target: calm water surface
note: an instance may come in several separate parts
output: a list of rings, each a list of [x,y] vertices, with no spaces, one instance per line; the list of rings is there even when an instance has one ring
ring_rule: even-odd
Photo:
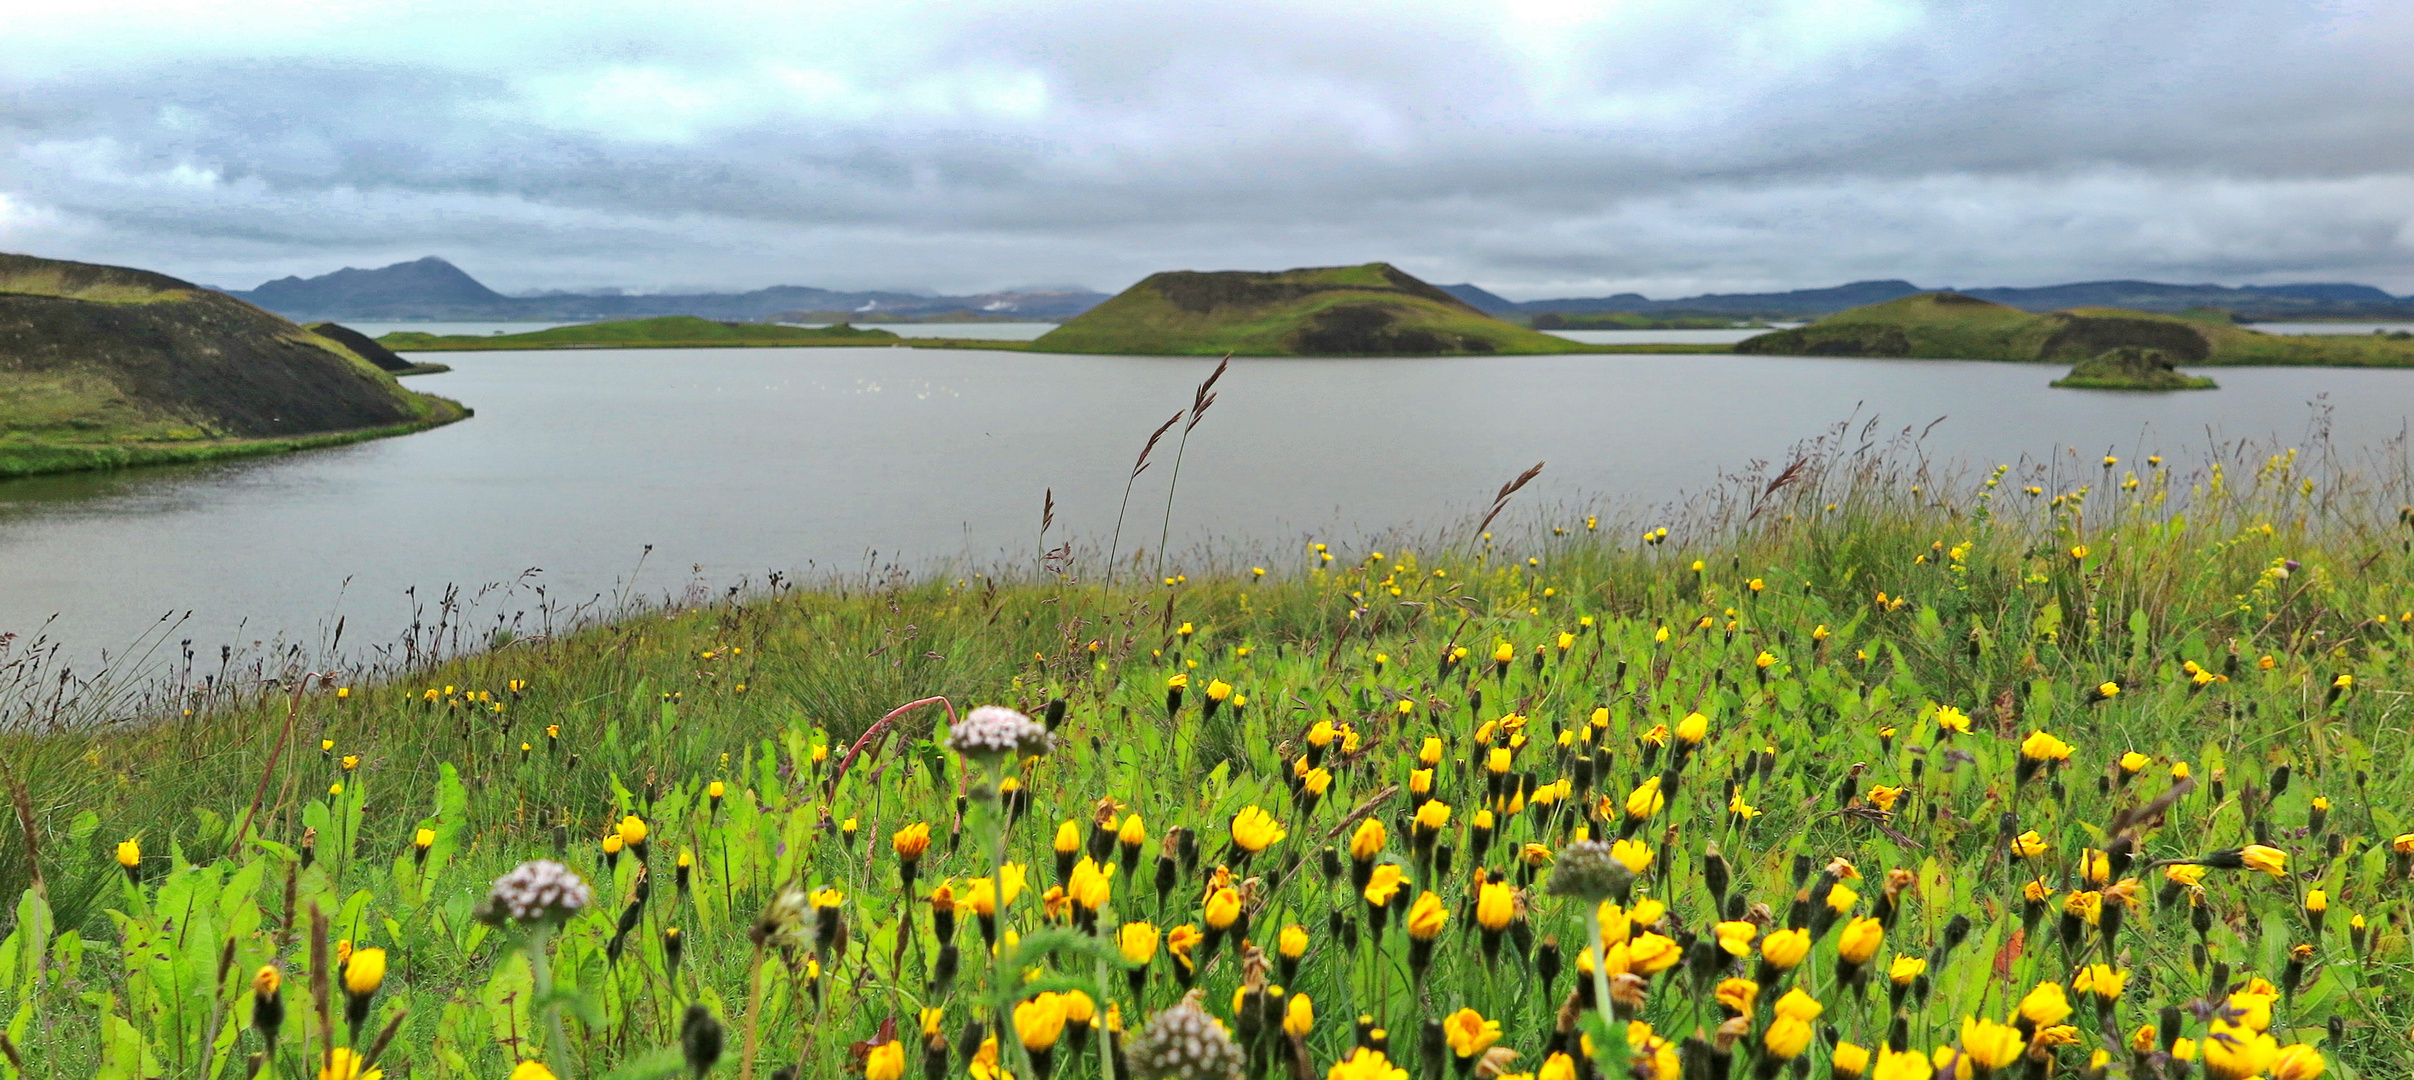
[[[193,613],[182,631],[202,652],[282,637],[312,644],[342,614],[350,643],[390,641],[410,620],[403,590],[509,581],[527,573],[570,602],[620,589],[651,545],[635,590],[656,595],[697,578],[717,586],[750,575],[861,570],[873,558],[916,566],[1030,557],[1044,491],[1054,489],[1058,522],[1050,537],[1107,538],[1134,453],[1207,371],[1206,361],[880,348],[444,353],[457,370],[411,383],[474,405],[475,419],[410,437],[263,460],[0,483],[0,633],[32,631],[56,614],[51,633],[79,656],[121,647],[168,613]],[[1342,542],[1380,530],[1455,524],[1525,465],[1550,462],[1525,504],[1605,498],[1665,501],[1852,414],[1932,429],[1929,451],[1985,465],[2069,446],[2089,455],[2181,454],[2214,438],[2303,437],[2312,399],[2327,394],[2338,443],[2372,447],[2401,432],[2414,408],[2414,370],[2221,369],[2219,392],[2150,395],[2048,390],[2059,368],[1987,363],[1703,356],[1588,355],[1491,359],[1237,360],[1189,447],[1172,527],[1177,551],[1209,546],[1257,559],[1313,536]],[[1134,495],[1123,547],[1155,543],[1171,461],[1170,440]]]

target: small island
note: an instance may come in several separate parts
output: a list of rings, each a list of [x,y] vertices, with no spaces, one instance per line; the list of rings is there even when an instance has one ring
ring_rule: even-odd
[[[2119,347],[2079,362],[2065,377],[2048,384],[2058,388],[2153,391],[2218,389],[2215,381],[2209,378],[2187,376],[2177,370],[2169,354],[2155,348]]]
[[[2237,326],[2222,312],[2206,310],[2170,315],[2114,308],[2077,308],[2040,314],[1953,292],[1929,292],[1839,312],[1803,326],[1748,338],[1732,347],[1737,354],[1764,355],[1943,359],[2078,364],[2120,349],[2157,350],[2174,364],[2194,366],[2293,366],[2414,367],[2414,343],[2378,335],[2276,335]]]
[[[821,327],[801,327],[770,323],[722,322],[691,316],[666,316],[575,325],[522,333],[489,335],[438,335],[416,332],[391,332],[376,340],[383,347],[398,351],[486,351],[563,349],[800,347],[883,345],[899,343],[899,335],[883,330],[857,328],[844,323]]]
[[[1277,272],[1231,271],[1213,272],[1173,271],[1154,274],[1029,344],[1029,351],[1132,355],[1233,355],[1279,357],[1416,356],[1577,353],[1602,350],[1488,316],[1458,298],[1383,262],[1355,266],[1295,269]]]

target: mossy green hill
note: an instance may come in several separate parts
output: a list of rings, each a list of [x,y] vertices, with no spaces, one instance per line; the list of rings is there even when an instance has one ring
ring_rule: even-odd
[[[346,347],[242,301],[170,277],[141,270],[0,254],[0,477],[254,454],[418,430],[468,415],[456,402],[404,390],[390,375]]]
[[[2236,326],[2214,315],[2169,315],[2112,308],[2082,308],[2039,314],[1951,292],[1932,292],[1847,310],[1801,327],[1752,337],[1733,347],[1738,354],[1885,357],[2060,363],[2073,364],[2122,348],[2158,350],[2176,364],[2195,366],[2414,366],[2414,342],[2362,335],[2276,335]]]
[[[1034,341],[1034,351],[1160,355],[1334,356],[1458,355],[1587,352],[1590,347],[1492,318],[1443,291],[1383,262],[1358,266],[1296,269],[1278,272],[1164,272],[1153,275]]]
[[[395,350],[424,351],[478,351],[547,349],[769,347],[890,344],[902,339],[890,331],[856,328],[842,323],[826,327],[797,327],[763,323],[721,322],[693,316],[669,316],[652,318],[591,323],[523,333],[480,336],[394,332],[377,339],[380,344]]]

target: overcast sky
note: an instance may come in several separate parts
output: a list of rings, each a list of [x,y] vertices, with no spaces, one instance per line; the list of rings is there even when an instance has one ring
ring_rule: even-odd
[[[1160,2],[767,4],[77,0],[0,9],[0,249],[147,267],[226,287],[441,254],[496,288],[754,288],[776,283],[969,291],[1053,283],[1116,289],[1155,269],[1271,268],[1389,260],[1434,282],[1472,281],[1511,297],[1752,291],[1901,276],[1923,285],[2023,285],[2117,277],[2225,283],[2346,280],[2414,293],[2414,3],[2382,2],[1907,3],[1893,0],[1517,3]]]

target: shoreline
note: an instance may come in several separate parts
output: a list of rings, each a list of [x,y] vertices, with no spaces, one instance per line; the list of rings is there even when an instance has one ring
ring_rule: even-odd
[[[445,398],[423,395],[433,404],[433,416],[402,424],[283,438],[202,440],[187,443],[49,444],[18,447],[0,446],[0,481],[78,472],[107,471],[158,465],[184,464],[273,455],[351,444],[433,430],[474,416],[475,410]]]

